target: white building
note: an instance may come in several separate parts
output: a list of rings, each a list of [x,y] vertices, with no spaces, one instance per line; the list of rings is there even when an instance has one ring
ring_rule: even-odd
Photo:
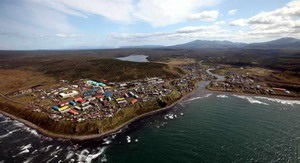
[[[60,93],[59,96],[63,98],[68,98],[73,97],[78,95],[80,94],[76,91],[74,90],[70,93]]]

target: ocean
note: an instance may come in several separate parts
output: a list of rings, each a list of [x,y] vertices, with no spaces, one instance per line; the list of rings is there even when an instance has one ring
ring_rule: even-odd
[[[163,113],[157,114],[141,120],[130,125],[119,133],[111,136],[103,140],[93,140],[82,142],[72,142],[69,140],[48,138],[27,127],[20,123],[0,115],[0,162],[104,162],[113,163],[128,162],[132,163],[173,162],[191,163],[196,162],[300,162],[300,156],[299,152],[300,144],[300,101],[278,99],[254,96],[245,96],[229,94],[209,93],[197,92],[176,105],[175,107]]]

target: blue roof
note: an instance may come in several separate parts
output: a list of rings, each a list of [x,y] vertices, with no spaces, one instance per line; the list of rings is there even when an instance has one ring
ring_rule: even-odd
[[[113,94],[109,92],[105,92],[104,95],[108,97],[111,97],[112,95]]]
[[[53,106],[52,109],[57,110],[60,108],[57,106]]]

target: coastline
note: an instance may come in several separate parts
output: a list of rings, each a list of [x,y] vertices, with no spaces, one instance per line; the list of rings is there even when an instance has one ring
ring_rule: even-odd
[[[143,118],[156,114],[163,112],[172,108],[178,104],[180,102],[184,100],[189,96],[193,94],[199,90],[200,86],[196,86],[196,87],[193,91],[188,93],[184,95],[179,99],[170,105],[163,108],[146,113],[145,113],[134,118],[111,130],[98,134],[86,135],[68,135],[56,133],[54,133],[48,130],[46,130],[40,127],[35,124],[23,119],[13,115],[4,111],[0,110],[0,114],[1,114],[14,120],[18,121],[31,128],[35,130],[40,134],[46,136],[54,138],[59,138],[68,139],[76,141],[83,141],[93,139],[101,139],[106,137],[117,133],[125,127],[134,122]],[[204,93],[213,93],[226,94],[230,94],[248,96],[259,96],[263,97],[274,98],[290,100],[300,100],[300,98],[294,97],[265,95],[261,94],[239,93],[233,92],[229,92],[214,90],[210,90],[206,88],[204,88]]]
[[[258,96],[263,97],[274,98],[288,100],[300,100],[300,97],[292,97],[288,96],[272,95],[259,94],[243,93],[235,92],[231,92],[216,90],[212,90],[206,89],[207,93],[212,93],[227,94],[239,95],[248,96]]]
[[[54,138],[59,138],[68,139],[76,141],[81,141],[93,139],[101,139],[110,135],[116,134],[117,133],[125,127],[132,123],[145,117],[160,113],[172,108],[180,102],[190,95],[195,93],[199,87],[196,87],[193,91],[186,94],[176,101],[170,105],[163,108],[146,113],[145,113],[134,118],[111,130],[99,134],[83,135],[68,135],[56,133],[54,133],[48,130],[46,130],[40,127],[33,123],[13,115],[4,111],[0,110],[0,114],[22,123],[27,126],[35,130],[40,134],[46,136]]]

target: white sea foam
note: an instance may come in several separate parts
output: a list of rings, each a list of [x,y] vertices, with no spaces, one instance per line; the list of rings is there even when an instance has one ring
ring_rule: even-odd
[[[207,98],[208,97],[212,95],[213,94],[207,94],[207,95],[195,97],[190,99],[186,100],[186,102],[193,101],[199,99]]]
[[[36,155],[37,156],[30,157],[26,159],[23,163],[31,163],[34,158],[38,156]]]
[[[30,152],[29,149],[32,148],[32,145],[30,144],[23,146],[20,147],[21,152],[16,155],[12,156],[15,157],[16,157],[25,153],[29,153]]]
[[[38,149],[34,150],[31,154],[35,154],[38,150],[36,150]]]
[[[300,101],[298,100],[287,100],[272,98],[257,96],[254,97],[257,99],[261,99],[270,101],[275,102],[286,105],[294,106],[295,105],[300,105]]]
[[[41,137],[42,136],[38,134],[36,130],[32,129],[29,127],[28,127],[22,123],[15,120],[13,122],[14,125],[20,127],[24,130],[37,137]]]
[[[98,152],[94,154],[90,154],[90,152],[86,149],[82,150],[79,154],[77,153],[76,152],[77,157],[78,155],[77,162],[81,163],[85,162],[83,163],[88,163],[93,162],[91,161],[97,158],[102,154],[103,154],[106,148],[107,147],[101,147],[103,148],[99,148]]]
[[[228,98],[228,96],[226,95],[217,95],[218,98]]]
[[[73,157],[74,156],[74,152],[72,151],[68,151],[67,155],[65,159],[66,160],[67,160]]]
[[[0,136],[0,139],[2,139],[9,136],[15,132],[19,131],[20,130],[22,129],[16,129],[11,131],[10,131],[6,134]]]
[[[100,161],[103,162],[107,162],[107,159],[105,154],[104,154]]]
[[[109,140],[107,140],[101,144],[106,144],[107,145],[111,143],[113,141]]]
[[[91,161],[97,158],[105,151],[106,147],[102,147],[104,148],[100,148],[98,152],[94,154],[90,154],[86,157],[85,162],[89,163],[93,162]]]
[[[52,149],[53,145],[48,145],[50,146],[44,147],[40,150],[43,152],[48,152],[51,147]]]
[[[20,147],[21,150],[29,149],[32,148],[32,145],[30,144],[23,146]]]
[[[131,143],[131,137],[129,136],[127,136],[126,141],[127,139],[127,143]]]
[[[234,95],[232,95],[238,98],[249,100],[247,101],[253,104],[256,104],[269,105],[268,103],[265,103],[251,97],[244,96]]]

